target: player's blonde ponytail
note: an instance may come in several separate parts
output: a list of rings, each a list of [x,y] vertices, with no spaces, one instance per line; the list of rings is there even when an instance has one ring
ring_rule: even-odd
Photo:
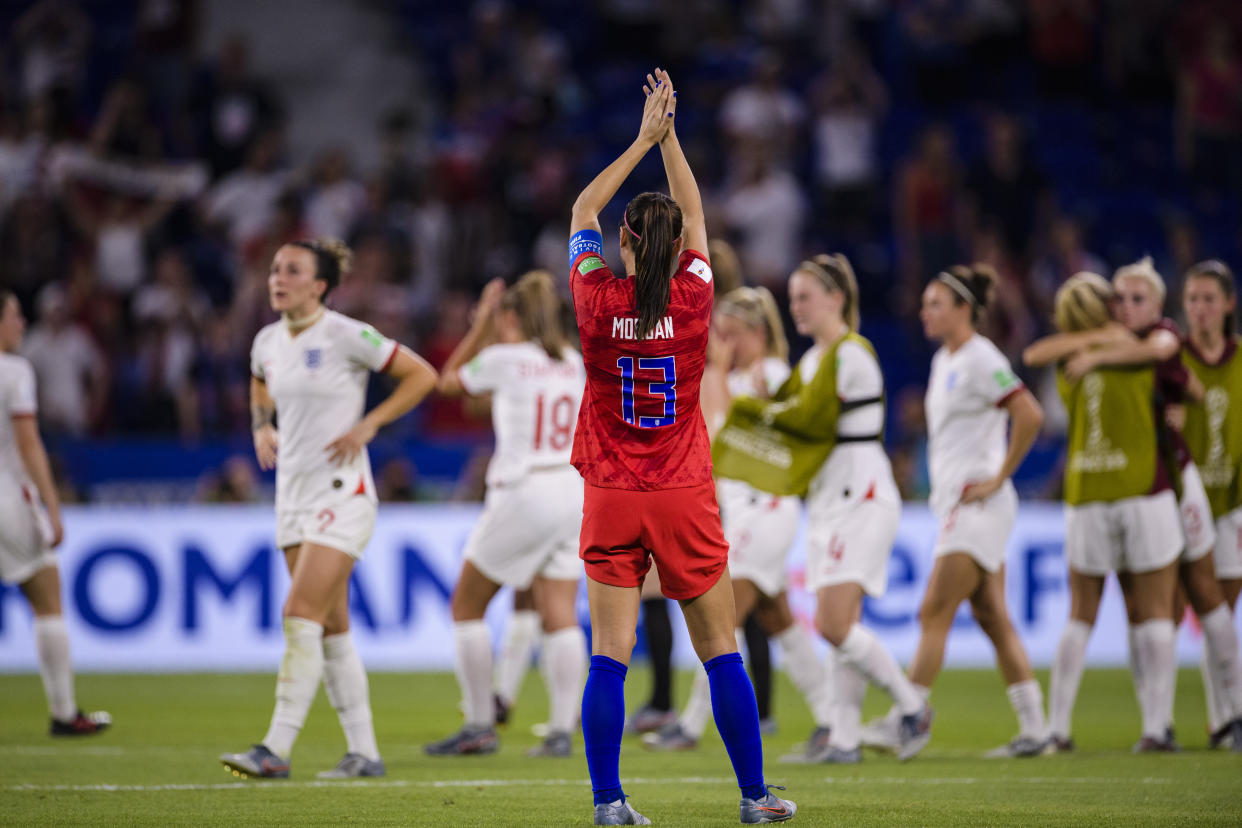
[[[519,318],[523,333],[528,340],[536,341],[553,360],[563,360],[566,341],[561,322],[561,302],[552,276],[546,270],[532,270],[523,275],[515,284],[507,289],[501,300],[501,308],[513,310]]]
[[[1054,320],[1058,331],[1069,333],[1101,328],[1111,320],[1110,305],[1113,294],[1112,285],[1100,275],[1087,272],[1079,272],[1066,281],[1056,293],[1054,303]]]

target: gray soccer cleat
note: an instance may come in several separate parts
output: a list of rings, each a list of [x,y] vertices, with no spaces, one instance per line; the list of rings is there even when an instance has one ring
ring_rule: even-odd
[[[220,761],[236,776],[243,778],[252,776],[262,778],[288,778],[290,774],[290,762],[280,757],[261,744],[256,744],[247,753],[225,753],[220,756]]]
[[[900,745],[900,723],[901,717],[897,708],[893,706],[888,713],[863,725],[860,734],[861,746],[884,752],[895,752]]]
[[[852,749],[841,748],[834,745],[830,745],[819,754],[815,761],[827,764],[859,764],[862,760],[862,749],[857,746]]]
[[[899,760],[906,761],[915,757],[926,745],[930,740],[930,729],[935,713],[929,704],[924,703],[923,709],[916,713],[902,716],[899,728],[899,745],[897,753]]]
[[[346,753],[333,769],[322,771],[317,774],[318,779],[340,779],[364,777],[381,777],[386,775],[386,769],[382,759],[371,760],[366,757],[356,753]]]
[[[698,740],[688,734],[679,723],[675,721],[656,732],[644,734],[642,738],[642,746],[646,749],[659,752],[682,751],[694,750],[698,744]]]
[[[543,742],[527,750],[525,755],[532,758],[547,757],[563,758],[571,756],[571,744],[569,732],[558,731],[550,733]]]
[[[986,752],[983,758],[992,759],[1017,758],[1027,758],[1051,754],[1056,752],[1056,745],[1051,737],[1042,740],[1028,735],[1020,734],[1006,744]]]
[[[617,800],[611,803],[596,804],[594,808],[594,825],[650,825],[651,821],[633,808],[627,800]]]
[[[763,798],[756,800],[743,797],[740,803],[740,823],[745,824],[759,824],[790,821],[796,812],[797,808],[794,802],[777,797],[769,790]],[[779,786],[771,785],[767,788],[785,789]]]
[[[481,755],[495,753],[498,748],[498,739],[494,728],[464,728],[457,733],[442,740],[424,745],[425,754],[436,756],[471,755]]]
[[[640,709],[625,723],[623,731],[625,735],[634,735],[657,731],[661,728],[676,721],[678,714],[674,711],[663,711],[649,706],[645,706]]]
[[[793,751],[780,757],[779,761],[783,763],[814,763],[823,761],[822,757],[829,748],[831,730],[827,727],[816,726],[804,744],[795,746]]]

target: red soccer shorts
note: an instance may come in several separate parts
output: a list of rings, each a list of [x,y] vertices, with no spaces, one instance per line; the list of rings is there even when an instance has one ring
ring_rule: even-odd
[[[621,587],[639,587],[655,559],[664,596],[677,600],[688,600],[702,595],[716,583],[727,564],[729,548],[723,534],[713,481],[698,486],[652,491],[635,491],[586,485],[579,551],[589,578],[601,583]]]

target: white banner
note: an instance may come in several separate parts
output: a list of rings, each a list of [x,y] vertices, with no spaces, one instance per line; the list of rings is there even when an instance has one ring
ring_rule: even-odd
[[[273,547],[274,512],[268,507],[193,506],[152,508],[80,507],[66,509],[66,542],[60,551],[60,569],[75,666],[86,671],[276,670],[282,651],[281,606],[289,584],[282,556]],[[452,633],[448,599],[459,568],[462,546],[480,510],[474,505],[384,505],[365,559],[357,569],[352,597],[353,632],[367,667],[382,670],[452,669]],[[1008,590],[1010,612],[1035,665],[1049,665],[1069,608],[1062,551],[1063,520],[1059,504],[1023,505],[1009,547]],[[865,618],[904,664],[910,659],[918,637],[917,612],[930,568],[936,523],[924,506],[907,505],[891,562],[888,594],[866,605]],[[15,587],[0,589],[0,672],[23,672],[37,669],[29,609]],[[1126,663],[1125,617],[1118,590],[1110,581],[1087,655],[1094,665]],[[954,665],[992,665],[992,649],[963,606],[948,646],[947,663]],[[803,589],[803,543],[800,535],[790,559],[790,599],[796,615],[809,624],[815,604]],[[1181,627],[1178,652],[1183,663],[1197,663],[1200,632],[1192,622]],[[512,604],[506,590],[494,600],[488,619],[498,637]],[[681,624],[676,657],[685,665],[694,659]],[[585,597],[580,595],[580,616],[586,621]]]

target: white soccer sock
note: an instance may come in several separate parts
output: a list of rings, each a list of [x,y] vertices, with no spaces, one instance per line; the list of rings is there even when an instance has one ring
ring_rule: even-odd
[[[1053,735],[1063,739],[1070,736],[1070,722],[1085,664],[1086,650],[1092,627],[1077,619],[1069,619],[1065,625],[1053,662],[1050,687],[1050,728]]]
[[[844,660],[854,666],[873,683],[883,689],[891,696],[903,715],[910,715],[923,709],[924,701],[888,651],[872,632],[855,623],[838,649]]]
[[[701,739],[706,727],[707,723],[712,716],[712,710],[709,681],[705,670],[700,663],[695,672],[695,676],[688,700],[678,720],[678,724],[687,735],[695,739]]]
[[[462,693],[466,726],[473,728],[491,728],[494,724],[495,709],[490,689],[492,676],[493,658],[490,632],[485,621],[481,619],[454,623],[455,649],[455,673]]]
[[[369,696],[369,685],[367,675],[349,632],[323,637],[322,644],[324,660],[323,667],[324,686],[330,703],[336,711],[346,738],[348,752],[358,754],[372,760],[380,759],[375,735]]]
[[[1132,676],[1136,697],[1141,707],[1143,701],[1143,678],[1141,660],[1137,657],[1138,649],[1136,632],[1138,624],[1127,624],[1128,656],[1128,663]]]
[[[581,706],[584,677],[587,667],[587,645],[583,631],[579,625],[575,624],[544,636],[541,657],[541,664],[550,704],[550,726],[552,731],[570,733],[575,730]]]
[[[824,664],[817,655],[810,633],[796,622],[777,635],[775,639],[781,650],[781,664],[794,684],[804,697],[818,727],[830,727],[832,712],[832,691]]]
[[[866,694],[868,678],[838,650],[834,650],[829,658],[834,662],[828,671],[831,675],[833,686],[832,695],[831,744],[844,750],[852,750],[859,746],[861,735],[861,709]]]
[[[1242,714],[1242,661],[1239,654],[1239,642],[1229,605],[1223,603],[1214,610],[1203,616],[1200,620],[1203,631],[1204,641],[1203,651],[1211,667],[1209,672],[1212,686],[1212,694],[1223,717],[1219,724],[1212,722],[1212,732]]]
[[[1154,619],[1138,624],[1135,633],[1138,657],[1143,680],[1140,697],[1143,725],[1142,735],[1162,739],[1166,728],[1171,725],[1176,677],[1176,655],[1175,650],[1176,628],[1170,619]]]
[[[1038,681],[1032,679],[1010,685],[1006,691],[1011,705],[1018,719],[1020,735],[1028,736],[1040,741],[1047,739],[1049,734],[1048,724],[1044,713],[1042,692]]]
[[[59,721],[68,721],[75,718],[77,710],[67,628],[62,615],[49,616],[36,616],[33,623],[40,671],[51,717]]]
[[[323,629],[321,624],[297,617],[285,617],[283,623],[286,646],[279,672],[276,693],[276,705],[270,725],[262,744],[282,758],[288,758],[316,694],[323,671]]]
[[[533,651],[540,634],[541,622],[538,612],[534,610],[519,610],[514,612],[510,619],[503,637],[496,665],[495,691],[506,704],[512,705],[519,693],[530,665]]]

